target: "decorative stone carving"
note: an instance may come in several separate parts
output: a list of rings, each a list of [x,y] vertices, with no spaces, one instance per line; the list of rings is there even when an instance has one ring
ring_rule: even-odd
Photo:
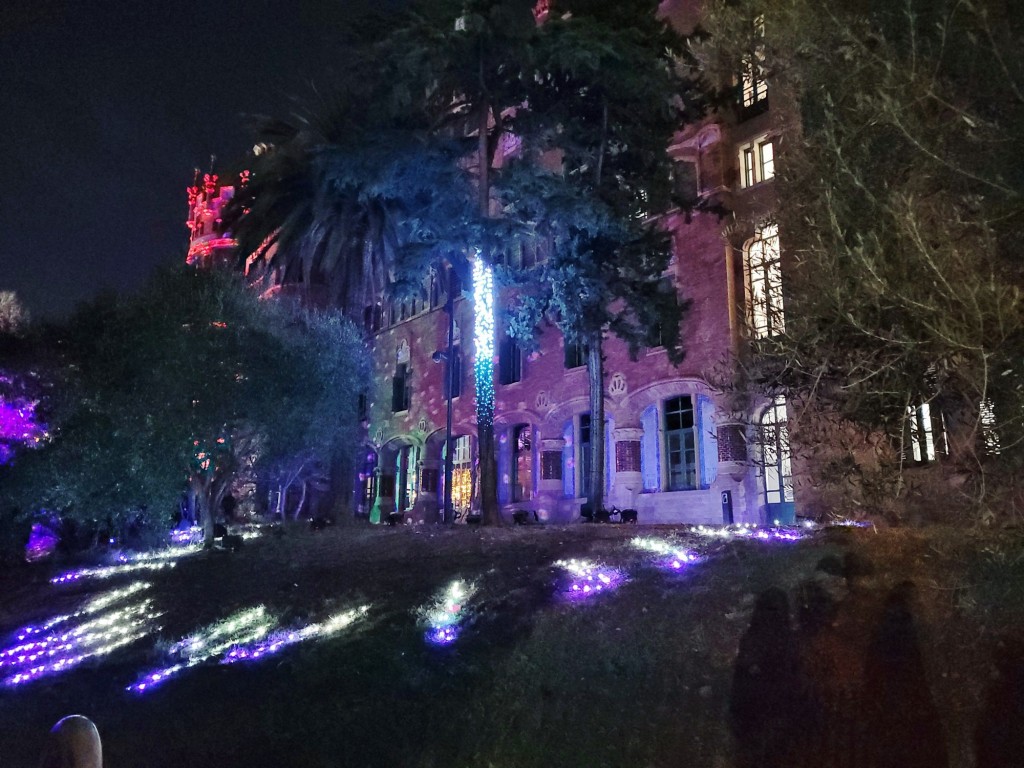
[[[640,472],[641,468],[641,441],[628,440],[615,442],[615,466],[617,472]]]
[[[535,402],[537,409],[547,409],[550,404],[549,396],[547,392],[543,390],[538,392],[536,396]]]
[[[406,339],[402,339],[399,343],[396,350],[396,359],[398,364],[408,363],[410,359],[410,350],[408,342]]]
[[[744,427],[740,424],[724,424],[717,427],[717,434],[718,458],[719,462],[747,462],[747,445],[744,436]]]
[[[425,432],[427,428],[427,421],[425,417],[421,417],[417,423],[417,429],[422,432]]]
[[[562,480],[562,454],[561,450],[545,450],[541,452],[542,466],[542,480]]]
[[[627,390],[627,382],[624,374],[620,372],[616,372],[611,376],[608,387],[609,394],[614,397],[619,397],[625,394]]]

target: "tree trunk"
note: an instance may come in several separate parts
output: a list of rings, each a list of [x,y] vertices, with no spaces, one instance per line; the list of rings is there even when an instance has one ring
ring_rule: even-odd
[[[212,483],[206,478],[200,476],[192,479],[192,485],[198,506],[198,512],[203,530],[203,546],[208,549],[214,547],[215,531],[215,511],[213,507],[212,492]]]
[[[493,360],[481,362],[478,357],[477,368],[477,431],[478,441],[482,523],[488,525],[502,525],[497,498],[497,470],[495,452],[493,420],[494,416],[493,397]],[[479,196],[479,214],[485,219],[489,214],[489,164],[488,137],[489,107],[485,105],[481,108],[478,132]],[[481,248],[476,256],[486,264],[486,256]],[[481,398],[481,387],[490,388],[492,392]],[[486,366],[481,377],[480,366]]]
[[[606,479],[605,474],[605,445],[604,380],[602,342],[602,333],[599,331],[587,337],[587,362],[590,408],[590,487],[588,497],[588,503],[595,514],[604,509]]]
[[[299,500],[293,516],[294,520],[298,520],[306,500],[307,495],[308,481],[303,480],[301,484],[301,491]]]

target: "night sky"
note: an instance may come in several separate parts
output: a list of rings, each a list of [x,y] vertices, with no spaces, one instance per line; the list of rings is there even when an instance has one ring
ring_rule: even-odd
[[[213,154],[221,166],[237,161],[252,144],[252,115],[287,116],[317,88],[329,87],[337,54],[368,7],[387,10],[398,5],[392,0],[237,0],[129,2],[105,0],[0,0],[0,263],[0,290],[16,290],[36,318],[59,318],[79,303],[108,290],[125,291],[140,286],[155,265],[185,259],[186,186],[192,182],[194,167],[207,171]]]

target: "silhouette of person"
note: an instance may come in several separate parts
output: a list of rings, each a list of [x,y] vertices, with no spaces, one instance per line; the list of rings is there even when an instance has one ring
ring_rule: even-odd
[[[801,732],[807,727],[809,703],[795,636],[790,624],[790,608],[786,592],[774,586],[757,597],[749,627],[741,640],[735,665],[729,709],[730,725],[737,743],[737,767],[742,768],[769,768],[794,765],[802,744]]]
[[[887,598],[880,621],[869,646],[864,675],[865,713],[870,768],[944,768],[950,765],[944,729],[928,685],[912,608],[915,591],[914,583],[904,582],[894,587]]]
[[[996,662],[998,677],[990,690],[975,734],[976,754],[976,764],[985,768],[1018,768],[1024,764],[1024,644],[1019,640],[1007,644],[997,655]]]

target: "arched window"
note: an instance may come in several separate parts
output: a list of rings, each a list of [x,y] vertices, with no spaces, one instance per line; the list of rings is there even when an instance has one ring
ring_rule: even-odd
[[[363,515],[368,515],[376,499],[378,478],[377,469],[378,457],[376,451],[367,448],[359,474],[359,491],[358,512]]]
[[[473,491],[473,471],[472,438],[469,434],[452,437],[453,450],[452,455],[452,508],[461,520],[470,511]],[[446,447],[442,445],[441,458],[443,463],[445,457]],[[443,496],[443,483],[441,490]]]
[[[751,330],[755,338],[766,338],[784,333],[785,329],[784,321],[781,258],[777,226],[773,224],[764,227],[748,245],[747,252],[748,295]]]
[[[758,431],[758,441],[759,455],[763,471],[763,483],[769,521],[792,522],[794,514],[794,498],[790,448],[787,421],[786,401],[780,395],[762,414]]]
[[[513,502],[526,501],[531,499],[533,494],[533,475],[532,428],[527,424],[518,424],[511,431],[511,496]]]

